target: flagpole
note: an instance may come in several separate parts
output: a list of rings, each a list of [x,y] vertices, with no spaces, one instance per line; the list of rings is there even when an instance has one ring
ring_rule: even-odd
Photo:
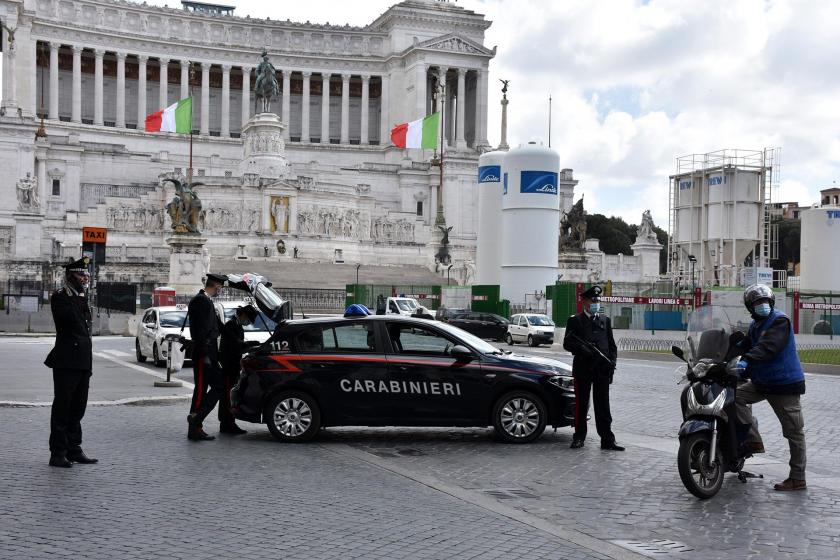
[[[194,77],[194,72],[193,63],[191,60],[189,64],[188,89],[190,100],[190,122],[189,145],[189,163],[187,173],[187,182],[188,184],[192,183],[193,167],[193,113],[192,109],[193,105],[192,101],[192,84]]]
[[[440,104],[440,160],[439,164],[440,170],[439,183],[437,201],[437,212],[435,226],[446,226],[444,213],[443,198],[443,180],[444,158],[445,147],[444,142],[445,112],[445,86],[442,82],[438,87],[438,92]]]

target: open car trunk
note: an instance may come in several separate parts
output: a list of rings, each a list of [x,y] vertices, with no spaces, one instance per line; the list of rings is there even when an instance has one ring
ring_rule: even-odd
[[[271,288],[272,284],[267,278],[255,273],[227,274],[227,287],[243,291],[252,297],[260,310],[274,322],[278,323],[292,318],[293,311],[291,302],[283,299],[276,291]]]

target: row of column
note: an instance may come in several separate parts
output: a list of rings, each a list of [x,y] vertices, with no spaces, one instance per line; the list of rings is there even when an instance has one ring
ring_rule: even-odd
[[[48,118],[59,120],[59,86],[58,59],[59,43],[50,42],[50,89]],[[71,122],[81,123],[81,58],[83,47],[72,46],[73,62]],[[128,53],[117,51],[117,61],[116,114],[115,127],[126,128],[125,85],[125,61]],[[94,91],[94,125],[103,125],[103,61],[106,50],[94,48],[95,62]],[[210,63],[201,62],[201,94],[199,134],[209,135]],[[220,136],[230,137],[230,65],[222,65],[221,125]],[[139,55],[137,114],[138,128],[141,128],[149,112],[146,103],[146,79],[148,56]],[[349,94],[351,74],[341,74],[342,82],[340,143],[349,144],[350,105]],[[321,143],[329,143],[330,85],[331,73],[321,73],[322,84],[321,127]],[[310,142],[310,83],[312,72],[303,71],[301,142]],[[361,124],[360,144],[369,145],[369,123],[370,75],[362,75]],[[253,66],[242,66],[242,125],[250,118],[250,76]],[[290,121],[290,102],[291,70],[282,70],[283,90],[281,109],[281,120],[288,125]],[[169,59],[159,58],[160,71],[159,92],[159,104],[162,109],[168,105],[168,71]],[[382,75],[381,133],[379,138],[388,138],[389,119],[387,111],[388,77]],[[181,99],[189,96],[189,61],[179,60],[181,75]],[[284,133],[289,140],[289,126]]]
[[[440,84],[444,84],[446,100],[451,100],[453,96],[457,99],[455,119],[455,134],[454,143],[456,149],[463,150],[467,148],[465,135],[466,107],[466,78],[468,73],[474,73],[476,80],[475,103],[475,137],[474,142],[476,146],[486,145],[486,105],[488,82],[488,72],[483,69],[471,69],[436,66],[437,70],[432,72]],[[426,85],[431,67],[425,64],[417,65],[416,85],[418,89],[417,104],[417,114],[421,117],[426,116],[428,111]],[[450,70],[455,70],[457,78],[455,84],[447,83],[447,75]],[[450,120],[452,116],[449,112],[451,104],[446,107],[446,121]],[[444,134],[445,141],[449,144],[448,135]]]

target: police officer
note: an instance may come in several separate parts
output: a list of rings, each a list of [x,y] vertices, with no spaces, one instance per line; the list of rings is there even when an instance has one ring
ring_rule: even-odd
[[[191,356],[193,367],[195,384],[188,422],[188,439],[198,441],[216,439],[203,431],[203,421],[217,404],[222,394],[223,378],[218,361],[219,321],[211,298],[216,297],[227,279],[224,275],[208,274],[205,283],[205,288],[201,290],[191,300],[188,307],[188,314],[192,348]]]
[[[567,322],[563,347],[574,355],[573,370],[576,405],[575,410],[575,429],[571,449],[583,448],[587,432],[587,416],[591,391],[593,395],[596,428],[601,440],[601,448],[605,450],[624,451],[624,447],[617,445],[611,427],[612,419],[609,404],[609,387],[611,383],[617,359],[617,349],[613,336],[610,319],[601,313],[600,303],[601,287],[592,286],[582,294],[583,312],[570,317]]]
[[[804,432],[804,420],[799,397],[805,393],[805,379],[796,349],[791,322],[785,314],[775,309],[775,298],[771,288],[758,284],[746,288],[742,299],[753,320],[746,336],[739,345],[744,352],[741,364],[751,381],[738,387],[736,400],[739,422],[751,425],[745,444],[752,453],[764,453],[764,448],[757,424],[748,405],[767,400],[782,425],[783,436],[788,440],[790,452],[789,478],[773,486],[776,491],[788,491],[805,489],[806,450]]]
[[[87,464],[98,463],[97,459],[86,456],[81,447],[82,437],[81,421],[85,412],[88,398],[89,380],[92,374],[92,343],[91,334],[92,316],[84,293],[90,282],[87,257],[65,265],[65,285],[51,295],[50,304],[56,330],[55,346],[48,355],[44,363],[53,370],[54,399],[51,411],[49,444],[51,453],[49,466],[71,468],[73,462]]]
[[[220,432],[233,435],[239,435],[247,432],[237,426],[231,410],[230,393],[233,386],[238,380],[240,372],[240,361],[243,353],[248,346],[245,340],[244,326],[254,323],[258,315],[258,310],[251,305],[245,305],[237,308],[233,317],[224,324],[221,333],[220,351],[223,377],[223,390],[218,410],[218,417],[220,424]]]

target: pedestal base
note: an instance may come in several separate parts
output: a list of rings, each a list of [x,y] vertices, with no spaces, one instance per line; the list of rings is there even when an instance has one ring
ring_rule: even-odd
[[[562,275],[561,280],[565,282],[586,282],[590,281],[590,274],[591,272],[588,268],[586,253],[582,252],[569,252],[561,253],[558,259],[558,274]]]
[[[170,254],[169,285],[175,289],[177,294],[193,295],[202,287],[202,280],[206,272],[205,268],[206,256],[203,249],[207,239],[199,235],[183,234],[176,234],[166,239],[166,243],[170,246]]]
[[[159,380],[161,381],[155,381],[154,384],[155,387],[171,388],[174,387],[182,387],[183,383],[179,380],[175,380],[171,381]]]

